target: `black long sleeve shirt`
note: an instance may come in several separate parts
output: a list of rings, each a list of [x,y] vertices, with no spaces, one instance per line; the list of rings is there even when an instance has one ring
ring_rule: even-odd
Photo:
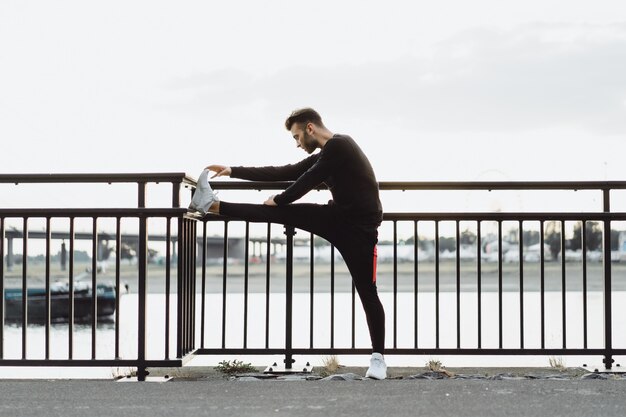
[[[284,192],[273,197],[277,205],[286,205],[295,201],[320,184],[325,183],[331,192],[333,199],[328,203],[335,205],[352,220],[360,223],[371,224],[379,224],[382,220],[382,205],[380,201],[378,185],[374,172],[368,159],[354,140],[346,135],[335,134],[319,152],[295,164],[277,167],[272,166],[262,167],[232,167],[231,177],[248,180],[259,181],[295,181]]]

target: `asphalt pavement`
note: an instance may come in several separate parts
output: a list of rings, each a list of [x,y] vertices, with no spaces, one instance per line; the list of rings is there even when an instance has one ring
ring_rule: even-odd
[[[368,380],[352,381],[287,381],[214,378],[156,380],[161,382],[127,382],[104,380],[87,381],[83,380],[0,380],[0,416],[18,417],[23,416],[148,416],[253,416],[257,417],[286,415],[301,416],[486,416],[623,416],[626,405],[626,380],[460,380],[456,379],[432,380],[397,379],[381,381]]]

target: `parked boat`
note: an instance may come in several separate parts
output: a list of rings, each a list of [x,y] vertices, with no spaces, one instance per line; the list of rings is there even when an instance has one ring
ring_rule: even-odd
[[[70,313],[69,309],[70,305],[69,284],[61,282],[51,285],[50,292],[50,320],[54,322],[68,321]],[[92,305],[93,300],[91,282],[74,282],[74,320],[79,321],[85,321],[91,319]],[[99,283],[96,288],[97,320],[110,320],[115,312],[116,304],[115,284]],[[27,293],[28,307],[28,323],[43,323],[46,319],[46,288],[28,288]],[[4,300],[5,312],[5,320],[9,322],[22,322],[22,288],[7,288],[5,292]]]

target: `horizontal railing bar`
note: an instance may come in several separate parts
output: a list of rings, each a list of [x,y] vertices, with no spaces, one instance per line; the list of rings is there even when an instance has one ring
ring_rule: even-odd
[[[626,189],[626,181],[588,181],[584,182],[562,181],[537,181],[527,182],[523,181],[515,182],[506,182],[379,182],[379,190],[414,190],[569,190],[573,191],[584,190]],[[218,190],[278,190],[287,188],[293,183],[288,181],[210,181],[212,188]],[[324,184],[314,188],[319,190],[328,189]]]
[[[149,217],[158,217],[177,216],[187,214],[187,209],[183,208],[8,208],[4,209],[0,209],[0,217],[37,217],[41,218],[52,217]]]
[[[549,182],[551,181],[530,181],[532,182],[521,181],[517,182],[511,181],[505,182],[379,182],[379,188],[382,190],[570,190],[575,191],[579,190],[626,189],[626,181],[591,181],[583,182],[561,181]]]
[[[0,361],[0,367],[9,366],[31,366],[36,367],[40,366],[59,367],[134,367],[138,366],[140,362],[134,359],[98,359],[94,360],[86,359],[73,359],[69,360],[65,359],[52,359],[48,360],[42,359],[4,359]],[[179,367],[183,366],[185,361],[180,359],[173,359],[171,360],[147,360],[140,363],[149,367]]]
[[[475,221],[484,220],[526,220],[530,221],[551,220],[594,220],[598,221],[605,220],[626,220],[626,212],[511,212],[416,212],[396,212],[383,214],[383,220],[390,221],[410,221],[417,220],[421,221],[432,220],[471,220]],[[184,208],[9,208],[0,210],[0,217],[14,217],[18,218],[29,217],[41,218],[54,217],[160,217],[187,215],[191,218],[202,218]],[[231,220],[231,218],[219,215],[209,214],[203,219],[207,221],[220,221]]]
[[[555,355],[603,355],[607,353],[606,349],[532,349],[500,349],[496,348],[482,349],[463,348],[459,349],[453,348],[385,348],[385,355],[428,355],[432,354],[443,355],[532,355],[536,356]],[[224,349],[199,349],[195,351],[195,355],[217,355],[222,354],[226,355],[230,354],[249,355],[273,355],[284,354],[285,350],[278,348],[252,348],[248,349],[236,348],[228,348]],[[293,354],[302,355],[336,354],[347,355],[371,355],[371,348],[292,348]],[[622,355],[626,354],[626,349],[612,349],[610,354],[617,355]]]
[[[383,221],[434,221],[438,220],[443,221],[449,220],[470,221],[503,221],[512,220],[516,221],[520,220],[527,221],[554,220],[568,220],[581,221],[585,220],[598,221],[606,220],[613,221],[626,220],[626,212],[560,212],[555,211],[551,212],[389,212],[383,214]],[[209,214],[203,218],[203,221],[235,221],[240,219],[221,215]],[[189,215],[195,218],[201,218],[200,216],[193,214]],[[0,217],[3,213],[0,209]]]
[[[184,183],[190,185],[196,185],[195,179],[182,172],[171,172],[169,173],[69,173],[47,174],[0,174],[0,183],[85,183],[124,183],[147,182],[169,182]]]
[[[380,181],[378,187],[382,190],[560,190],[626,189],[626,181],[492,181],[474,181],[470,182],[448,181],[426,181],[422,182],[408,181]],[[175,182],[195,186],[196,179],[183,172],[166,172],[164,173],[58,173],[44,174],[40,173],[18,174],[0,174],[0,183],[123,183],[146,182]],[[211,182],[211,186],[216,189],[246,190],[267,189],[287,189],[293,182],[285,181],[216,181]],[[316,189],[326,189],[326,186],[321,186]]]
[[[449,220],[472,221],[515,221],[520,220],[529,221],[552,220],[587,220],[596,221],[607,220],[611,221],[626,220],[626,212],[615,212],[611,213],[603,212],[502,212],[493,213],[489,212],[439,212],[435,213],[429,212],[399,212],[395,213],[385,213],[382,220],[389,221],[411,221],[415,220],[422,221]]]

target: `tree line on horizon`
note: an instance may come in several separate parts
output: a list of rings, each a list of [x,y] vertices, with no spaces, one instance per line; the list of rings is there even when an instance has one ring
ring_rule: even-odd
[[[552,258],[556,259],[561,251],[561,229],[559,221],[545,222],[544,239],[544,244],[548,245]],[[586,222],[586,248],[589,252],[602,250],[603,236],[603,230],[601,222]],[[582,250],[582,224],[579,222],[574,225],[572,236],[565,238],[565,249],[575,251]],[[539,230],[523,230],[523,243],[524,247],[532,246],[540,243],[541,235]],[[439,236],[439,251],[455,251],[457,247],[456,237]],[[460,245],[476,245],[477,235],[472,230],[466,229],[460,233],[459,240]],[[502,241],[512,244],[519,244],[519,229],[511,229],[502,235]],[[611,250],[619,250],[619,237],[620,231],[611,229]],[[434,239],[419,237],[419,248],[425,250],[432,248]],[[481,238],[483,244],[497,240],[497,235],[490,234]],[[414,237],[398,240],[398,244],[414,245]],[[393,245],[393,241],[384,240],[378,243]]]

